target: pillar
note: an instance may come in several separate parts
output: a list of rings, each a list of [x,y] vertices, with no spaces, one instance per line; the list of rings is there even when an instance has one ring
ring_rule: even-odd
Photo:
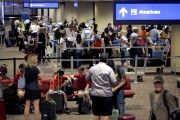
[[[174,56],[180,56],[180,46],[179,48],[180,42],[180,34],[179,33],[180,29],[180,25],[172,25],[171,28],[171,34],[172,32],[171,37],[171,59],[172,57],[171,62],[171,68],[173,72],[174,70],[174,58],[173,60]],[[176,60],[176,67],[180,67],[180,58],[179,58],[177,59]],[[180,73],[180,69],[176,69],[176,72]]]

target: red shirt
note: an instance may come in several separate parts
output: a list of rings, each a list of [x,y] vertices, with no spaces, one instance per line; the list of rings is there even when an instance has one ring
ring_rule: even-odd
[[[20,78],[21,74],[20,72],[17,72],[13,79],[14,82],[18,82],[19,78]]]
[[[78,79],[80,84],[79,83],[79,88],[84,89],[85,89],[86,85],[89,84],[90,86],[88,87],[91,87],[91,81],[86,81],[85,78],[86,74],[85,72],[82,76],[79,74],[75,74],[74,77]]]
[[[55,74],[53,80],[53,82],[50,83],[50,85],[49,89],[53,89],[53,83],[54,81],[54,90],[57,90],[58,89],[58,76],[59,75]],[[59,82],[59,88],[61,88],[64,83],[65,80],[67,80],[67,77],[63,76],[60,78],[59,79],[60,79]]]

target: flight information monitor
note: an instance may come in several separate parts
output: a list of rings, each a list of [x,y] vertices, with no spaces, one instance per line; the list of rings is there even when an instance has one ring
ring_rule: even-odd
[[[40,8],[41,9],[42,8],[46,9],[50,8],[53,9],[54,8],[55,9],[59,8],[59,3],[39,3],[33,2],[35,3],[29,2],[31,3],[24,3],[24,7],[29,8],[36,8],[36,9]]]

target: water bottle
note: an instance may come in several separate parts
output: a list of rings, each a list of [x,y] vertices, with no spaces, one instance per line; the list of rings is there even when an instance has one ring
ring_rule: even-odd
[[[34,113],[34,106],[31,106],[30,109],[31,113]]]

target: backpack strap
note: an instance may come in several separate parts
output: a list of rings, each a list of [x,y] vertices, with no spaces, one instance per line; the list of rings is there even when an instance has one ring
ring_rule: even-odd
[[[168,92],[168,90],[164,90],[163,95],[163,102],[166,108],[167,108],[168,114],[168,120],[170,117],[170,113],[169,106],[168,106],[166,97]]]

